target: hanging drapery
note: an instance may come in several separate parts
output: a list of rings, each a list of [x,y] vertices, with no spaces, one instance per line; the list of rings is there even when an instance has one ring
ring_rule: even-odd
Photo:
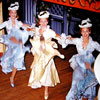
[[[24,0],[25,4],[24,8],[23,8],[25,12],[24,12],[25,14],[24,17],[25,15],[24,19],[24,23],[29,24],[31,25],[36,23],[36,4],[37,0]]]
[[[4,45],[0,43],[0,58],[2,56],[5,51],[5,45]],[[3,21],[3,17],[2,8],[2,2],[0,2],[0,25]],[[0,38],[3,33],[4,35],[4,30],[0,30]]]

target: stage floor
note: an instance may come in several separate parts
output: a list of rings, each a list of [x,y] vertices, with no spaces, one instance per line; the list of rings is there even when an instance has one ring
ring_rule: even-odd
[[[32,62],[34,57],[33,58],[32,54],[27,53],[25,57],[25,62],[27,70],[23,71],[18,71],[15,78],[15,86],[13,89],[10,85],[9,76],[10,78],[11,73],[7,74],[4,74],[1,70],[1,66],[0,69],[0,100],[44,100],[44,87],[37,89],[33,89],[27,86],[28,84],[28,82],[30,74],[31,71],[30,66]],[[58,72],[60,79],[60,83],[56,85],[58,86],[52,87],[50,87],[49,90],[49,96],[48,100],[65,100],[65,98],[70,88],[72,79],[72,71],[73,71],[69,64],[69,60],[72,56],[72,55],[76,53],[76,50],[74,46],[69,46],[65,49],[62,49],[60,45],[59,47],[59,51],[63,54],[65,55],[65,59],[63,60],[58,57],[56,57],[54,58],[57,70],[58,70]]]

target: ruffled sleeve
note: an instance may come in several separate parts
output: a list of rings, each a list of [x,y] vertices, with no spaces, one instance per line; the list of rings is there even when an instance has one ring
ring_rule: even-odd
[[[74,38],[70,39],[68,39],[72,37],[70,35],[66,36],[63,32],[63,34],[61,34],[61,39],[59,40],[58,41],[59,44],[63,46],[61,47],[64,48],[70,44],[76,45],[78,41],[78,38]]]
[[[94,41],[92,43],[93,48],[100,52],[100,44],[98,42]]]
[[[23,26],[23,23],[20,21],[18,21],[18,26]]]
[[[7,21],[6,21],[1,24],[0,25],[0,29],[1,29],[7,26]]]

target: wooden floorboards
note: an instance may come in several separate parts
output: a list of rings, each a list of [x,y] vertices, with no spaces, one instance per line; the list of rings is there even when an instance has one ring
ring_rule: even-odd
[[[30,71],[30,66],[33,60],[33,58],[32,54],[27,53],[25,57],[25,62],[27,70],[23,71],[21,71],[17,72],[15,80],[15,86],[13,89],[10,85],[9,78],[11,74],[12,73],[6,74],[4,74],[1,70],[1,66],[0,69],[0,100],[44,100],[44,87],[37,89],[33,89],[27,86],[29,77],[31,70]],[[57,70],[60,78],[60,83],[56,85],[58,86],[52,87],[50,87],[49,90],[49,96],[48,100],[65,100],[65,96],[66,96],[69,90],[71,85],[72,75],[72,71],[73,71],[70,67],[68,60],[70,59],[72,55],[76,53],[76,51],[75,47],[71,46],[69,46],[65,49],[62,49],[59,45],[59,51],[63,54],[65,55],[65,59],[63,60],[58,57],[56,57],[54,58]]]

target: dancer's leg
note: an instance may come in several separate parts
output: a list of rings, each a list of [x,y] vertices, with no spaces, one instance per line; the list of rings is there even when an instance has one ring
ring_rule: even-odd
[[[49,87],[45,86],[45,90],[44,95],[45,100],[49,99],[48,98],[48,88]]]
[[[17,70],[14,66],[13,69],[10,79],[11,85],[13,88],[14,86],[14,80]]]

